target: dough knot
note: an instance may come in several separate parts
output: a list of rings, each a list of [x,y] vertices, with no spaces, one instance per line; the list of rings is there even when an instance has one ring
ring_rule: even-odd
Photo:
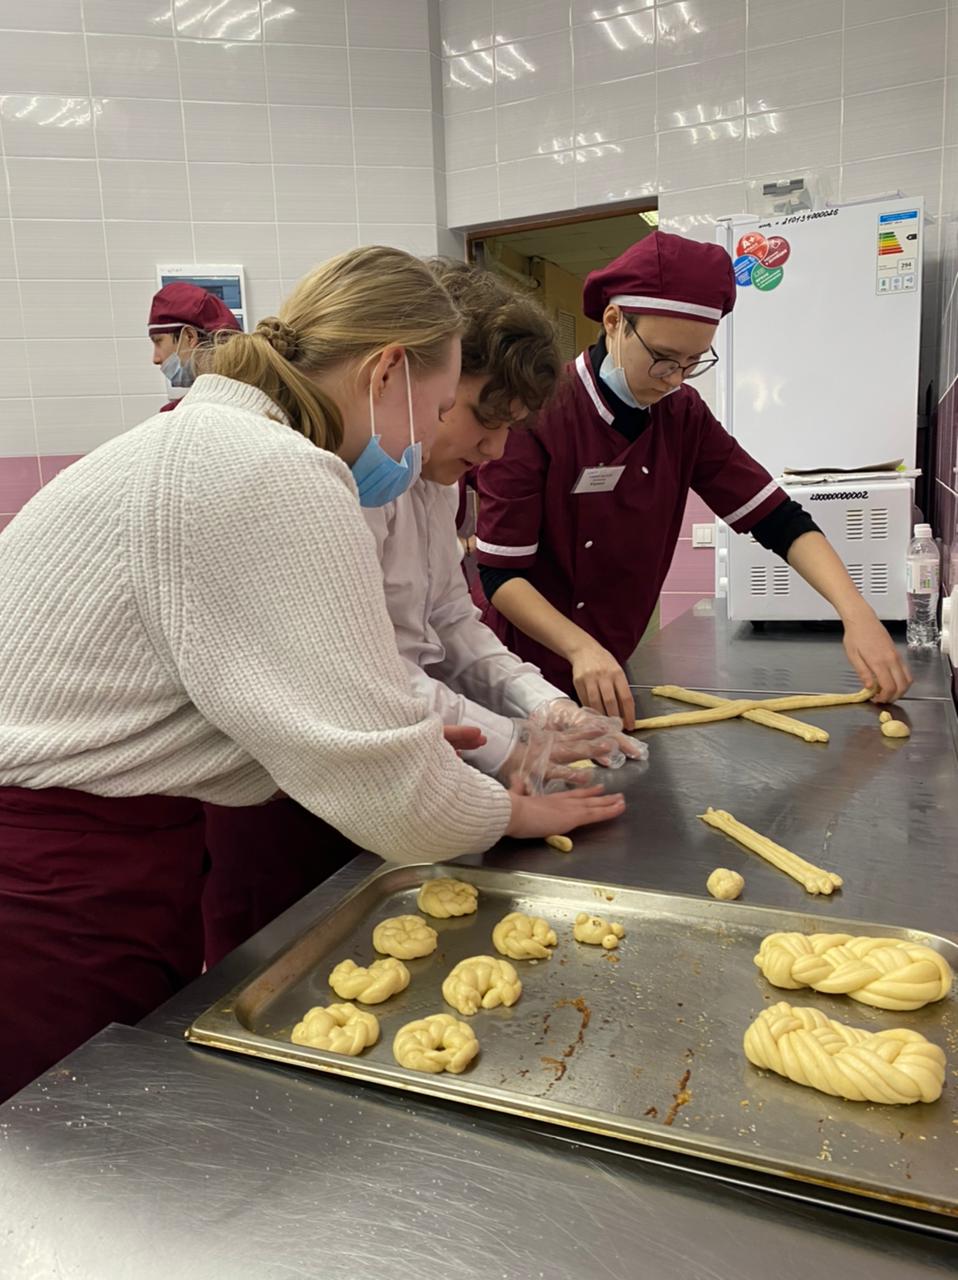
[[[410,976],[408,968],[400,960],[391,957],[374,961],[367,967],[359,966],[349,958],[335,965],[329,977],[329,985],[342,1000],[358,1000],[366,1004],[379,1004],[409,986]]]
[[[502,918],[493,929],[492,938],[496,950],[512,959],[542,959],[551,957],[551,948],[557,945],[557,935],[546,920],[514,911]]]
[[[593,945],[599,945],[608,950],[617,948],[620,940],[625,934],[624,927],[618,923],[610,923],[601,917],[582,912],[577,915],[573,931],[574,937],[577,941]]]
[[[841,994],[874,1007],[895,1010],[914,1010],[945,997],[951,990],[953,973],[947,961],[930,947],[901,939],[840,934],[805,934],[784,932],[769,935],[762,942],[755,963],[774,986],[794,989],[809,987],[827,994]]]
[[[454,1074],[460,1074],[479,1053],[479,1042],[471,1027],[448,1014],[438,1014],[406,1024],[397,1032],[393,1042],[393,1055],[399,1065],[409,1069],[433,1073],[447,1071]]]
[[[437,948],[438,936],[435,930],[419,917],[414,915],[403,915],[382,920],[374,929],[372,937],[373,945],[376,951],[403,960],[421,957],[432,953]]]
[[[919,1034],[902,1028],[873,1033],[832,1021],[815,1008],[791,1006],[782,1001],[763,1010],[746,1030],[743,1046],[747,1059],[757,1067],[769,1069],[797,1083],[849,1100],[889,1104],[932,1103],[941,1095],[945,1072],[945,1057],[942,1049]]]
[[[417,897],[417,906],[425,914],[435,918],[458,917],[474,913],[477,909],[478,891],[473,885],[450,878],[441,878],[427,881],[421,888]]]
[[[474,956],[459,962],[449,973],[442,985],[443,998],[463,1015],[471,1016],[481,1008],[488,1009],[515,1004],[521,994],[522,984],[515,969],[508,961],[489,956]]]
[[[322,1007],[314,1006],[294,1028],[291,1037],[291,1042],[354,1057],[378,1041],[380,1031],[378,1019],[371,1013],[357,1009],[351,1002]]]

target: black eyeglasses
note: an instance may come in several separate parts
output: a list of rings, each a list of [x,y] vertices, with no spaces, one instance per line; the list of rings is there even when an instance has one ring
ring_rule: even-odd
[[[664,356],[648,346],[638,332],[635,322],[625,318],[629,328],[653,360],[648,372],[650,376],[656,378],[666,378],[680,371],[685,379],[692,379],[702,375],[718,363],[719,357],[711,345],[709,349],[711,354],[710,358],[701,358],[684,365],[673,358]]]

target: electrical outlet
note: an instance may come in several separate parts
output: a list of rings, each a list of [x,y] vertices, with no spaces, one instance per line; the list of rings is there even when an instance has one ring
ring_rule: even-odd
[[[699,548],[714,547],[715,543],[715,527],[714,523],[698,523],[692,525],[692,542],[693,548]]]

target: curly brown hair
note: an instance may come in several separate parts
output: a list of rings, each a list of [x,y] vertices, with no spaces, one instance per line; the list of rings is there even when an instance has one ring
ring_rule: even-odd
[[[476,408],[481,418],[490,424],[511,421],[516,400],[529,411],[529,419],[548,402],[555,390],[563,368],[554,323],[538,304],[490,271],[454,259],[432,258],[426,263],[451,297],[463,317],[462,348],[462,375],[487,377]]]

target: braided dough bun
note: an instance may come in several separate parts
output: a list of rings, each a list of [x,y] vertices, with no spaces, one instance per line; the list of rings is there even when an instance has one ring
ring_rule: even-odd
[[[725,868],[716,868],[708,877],[706,885],[708,891],[712,897],[721,900],[732,900],[737,898],[741,893],[745,883],[744,879],[738,872]]]
[[[557,935],[546,920],[517,912],[506,914],[493,929],[492,938],[496,950],[502,954],[516,960],[550,958],[551,948],[557,945]]]
[[[577,915],[573,931],[574,937],[577,941],[593,945],[599,945],[608,950],[617,948],[620,940],[625,934],[624,927],[618,923],[611,923],[598,916],[591,916],[583,911]]]
[[[930,947],[899,939],[835,934],[805,934],[783,932],[769,935],[762,942],[754,962],[773,986],[792,989],[808,987],[827,994],[844,994],[862,1003],[884,1009],[913,1011],[950,994],[954,974],[947,961]]]
[[[436,918],[458,917],[474,913],[477,909],[478,891],[473,885],[450,878],[441,878],[427,881],[421,888],[417,897],[417,906],[424,914]]]
[[[443,998],[463,1015],[471,1016],[481,1009],[493,1009],[501,1005],[507,1007],[514,1005],[521,995],[522,984],[514,967],[507,961],[489,956],[474,956],[459,962],[449,973],[442,985]]]
[[[431,954],[436,949],[438,942],[438,934],[417,915],[402,915],[384,920],[375,927],[372,937],[373,945],[376,951],[402,960],[417,958]]]
[[[414,1070],[432,1073],[448,1072],[459,1075],[479,1053],[479,1043],[471,1027],[448,1014],[437,1014],[406,1024],[397,1032],[393,1042],[393,1056],[400,1066]]]
[[[346,1000],[358,1000],[366,1004],[379,1004],[409,986],[410,976],[408,968],[399,959],[391,958],[374,960],[368,968],[356,965],[351,959],[346,959],[335,966],[329,976],[329,985],[340,998]]]
[[[356,1056],[367,1047],[376,1043],[380,1033],[379,1022],[375,1015],[358,1009],[350,1002],[323,1007],[317,1006],[309,1010],[302,1021],[296,1024],[291,1035],[291,1042],[350,1056]]]
[[[942,1049],[915,1032],[901,1028],[873,1033],[832,1021],[816,1009],[779,1003],[764,1009],[747,1029],[743,1044],[746,1057],[753,1065],[774,1071],[792,1081],[847,1100],[889,1104],[932,1103],[941,1096],[945,1071],[945,1057]]]

